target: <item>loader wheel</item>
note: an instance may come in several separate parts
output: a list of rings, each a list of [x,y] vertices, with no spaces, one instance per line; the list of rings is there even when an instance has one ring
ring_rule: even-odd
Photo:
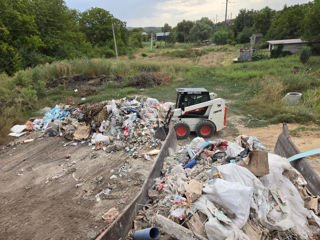
[[[190,129],[188,125],[184,123],[178,123],[174,126],[175,132],[176,130],[177,139],[185,139],[189,136],[190,132]]]
[[[196,130],[197,136],[205,138],[208,138],[213,136],[216,130],[215,126],[211,121],[205,120],[207,121],[202,121],[197,124],[196,126]]]

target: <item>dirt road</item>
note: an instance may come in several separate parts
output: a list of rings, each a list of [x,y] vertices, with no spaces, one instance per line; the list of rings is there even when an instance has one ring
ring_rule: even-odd
[[[129,158],[128,152],[122,151],[107,154],[103,151],[94,151],[86,144],[64,147],[64,139],[57,137],[51,138],[47,137],[38,139],[31,143],[16,146],[0,152],[0,239],[6,240],[15,239],[33,240],[54,239],[92,239],[107,225],[101,218],[102,214],[114,206],[120,211],[135,197],[152,165],[152,161]],[[100,194],[101,201],[97,202],[95,195],[106,189],[110,189],[110,195]],[[70,160],[66,159],[66,153],[71,155]],[[118,175],[116,179],[109,179],[113,175]],[[84,184],[77,188],[75,185],[80,183]],[[119,177],[120,172],[125,176]]]

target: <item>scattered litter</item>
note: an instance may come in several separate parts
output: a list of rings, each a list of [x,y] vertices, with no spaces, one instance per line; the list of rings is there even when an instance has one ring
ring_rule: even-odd
[[[107,189],[103,190],[97,194],[96,195],[95,197],[97,202],[100,202],[101,200],[100,196],[103,195],[107,196],[108,195],[109,195],[111,191],[108,187]]]
[[[151,157],[147,154],[143,154],[144,159],[150,161],[151,161]]]
[[[77,130],[75,131],[74,136],[74,140],[78,141],[85,140],[89,138],[91,129],[90,126],[88,126],[84,124],[78,124]]]
[[[76,188],[80,188],[82,185],[83,187],[83,183],[79,183],[75,185]]]
[[[21,168],[18,173],[17,175],[20,176],[24,175],[24,170],[25,169]]]
[[[160,151],[161,150],[155,149],[150,151],[147,153],[147,154],[151,156],[158,155]]]
[[[107,223],[112,223],[116,218],[119,214],[119,212],[116,208],[112,208],[110,209],[105,213],[102,215],[102,219]]]
[[[253,151],[249,153],[248,157],[248,161],[246,164],[245,160],[240,163],[240,165],[250,170],[255,176],[259,176],[260,177],[269,174],[268,154],[267,152],[261,151]]]
[[[23,143],[25,144],[26,143],[30,143],[34,141],[34,139],[26,139],[28,140],[24,140]]]
[[[193,202],[201,196],[202,192],[203,184],[193,179],[189,182],[189,183],[186,190],[186,195],[189,202]]]
[[[118,177],[116,175],[112,175],[110,178],[112,181],[112,179],[116,179]]]
[[[10,129],[11,133],[9,133],[9,136],[19,137],[27,133],[23,131],[27,128],[26,127],[25,125],[16,125],[14,126]]]
[[[320,218],[315,215],[319,213],[319,198],[306,191],[306,182],[301,175],[288,163],[288,159],[269,153],[257,138],[249,136],[239,136],[235,142],[219,141],[211,141],[207,142],[203,139],[198,137],[193,139],[191,143],[181,146],[164,160],[162,171],[163,176],[155,179],[153,185],[148,191],[149,200],[148,207],[139,211],[134,224],[134,229],[138,226],[151,226],[155,223],[164,234],[175,239],[207,239],[211,240],[228,239],[273,239],[280,236],[291,236],[295,239],[317,239],[317,233],[309,221],[316,225]]]

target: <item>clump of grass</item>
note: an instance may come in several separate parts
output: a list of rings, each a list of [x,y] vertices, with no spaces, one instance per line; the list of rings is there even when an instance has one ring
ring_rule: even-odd
[[[1,109],[0,121],[1,139],[5,137],[10,127],[14,124],[24,122],[30,112],[44,106],[50,106],[68,99],[77,103],[80,97],[72,92],[61,87],[49,91],[45,87],[47,83],[58,78],[76,75],[94,76],[105,75],[111,80],[104,85],[97,88],[95,94],[87,97],[86,102],[95,101],[100,101],[113,98],[125,97],[126,95],[138,93],[145,94],[163,101],[175,101],[175,88],[182,87],[204,87],[229,101],[228,105],[231,113],[246,115],[251,115],[250,126],[256,126],[285,121],[304,123],[310,121],[318,123],[320,116],[320,81],[319,77],[320,69],[320,57],[311,57],[308,63],[313,69],[306,74],[305,68],[300,62],[297,55],[283,58],[263,60],[249,63],[241,63],[222,67],[210,68],[179,63],[178,57],[175,64],[167,63],[127,60],[93,59],[78,59],[54,62],[50,64],[40,65],[34,68],[18,72],[15,76],[9,77],[4,74],[0,74],[0,105]],[[129,86],[130,80],[141,72],[152,74],[160,74],[156,77],[161,84],[142,90]],[[297,91],[302,92],[303,96],[301,103],[295,107],[286,106],[281,100],[288,91]],[[192,47],[191,45],[186,45],[177,49],[164,50],[170,52],[182,52]],[[225,50],[210,46],[202,48],[204,52]],[[293,66],[298,66],[301,70],[298,74],[293,73]],[[228,51],[233,51],[232,47],[227,46]]]

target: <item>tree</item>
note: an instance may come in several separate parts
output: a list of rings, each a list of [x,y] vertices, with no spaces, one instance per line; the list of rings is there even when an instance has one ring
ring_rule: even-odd
[[[232,35],[232,31],[229,31],[231,30],[221,28],[221,29],[217,31],[213,34],[212,41],[217,44],[219,45],[226,44],[230,41],[231,41],[233,36]]]
[[[192,28],[194,24],[192,21],[188,21],[184,20],[183,21],[178,23],[176,27],[176,37],[178,42],[188,42],[190,39],[190,31]]]
[[[33,14],[41,39],[44,43],[45,46],[40,49],[42,54],[60,59],[78,57],[82,55],[81,52],[87,51],[90,47],[87,42],[84,34],[80,30],[78,22],[81,15],[77,11],[68,9],[68,8],[65,4],[64,0],[32,0],[31,5]]]
[[[163,33],[168,32],[169,32],[173,29],[172,28],[168,23],[165,23],[163,27],[161,28]]]
[[[164,40],[166,43],[166,32],[170,32],[172,29],[172,27],[167,23],[165,23],[163,27],[161,29],[164,34]]]
[[[130,46],[136,47],[137,48],[141,48],[143,47],[142,43],[143,37],[141,33],[142,32],[132,32],[130,35]]]
[[[202,17],[199,21],[210,26],[213,30],[214,27],[214,23],[207,17]]]
[[[303,35],[305,39],[310,41],[313,42],[319,42],[320,40],[320,30],[319,32],[320,26],[320,0],[316,0],[308,6],[308,9],[307,14],[305,19],[304,28],[305,30]]]
[[[278,12],[275,16],[269,29],[266,36],[267,39],[282,39],[299,38],[303,35],[304,31],[304,19],[307,14],[308,10],[307,5],[296,5],[288,7],[285,6],[283,10]]]
[[[254,19],[255,11],[253,10],[241,9],[237,17],[235,18],[233,27],[236,38],[240,32],[242,32],[245,27],[249,28],[253,27],[254,23]]]
[[[25,62],[24,56],[30,56],[32,52],[36,51],[44,45],[41,39],[34,19],[30,14],[30,1],[26,0],[2,0],[0,4],[0,54],[1,58],[0,63],[0,72],[6,71],[8,74],[12,74],[16,71],[20,69],[31,65],[29,61]],[[23,49],[25,54],[21,57],[21,50]]]
[[[190,39],[193,41],[200,41],[209,39],[213,32],[213,27],[208,24],[204,21],[203,21],[200,20],[196,22],[190,31]]]
[[[238,43],[246,43],[250,42],[250,37],[253,33],[253,29],[252,28],[244,27],[242,31],[238,34],[237,39]]]
[[[276,12],[268,7],[266,7],[256,12],[254,16],[254,28],[256,32],[257,33],[261,33],[264,35],[265,35],[270,27]]]
[[[90,8],[92,9],[86,11],[82,13],[80,20],[80,27],[92,45],[102,45],[106,44],[106,42],[111,40],[113,39],[112,30],[112,26],[113,16],[107,11],[101,8]]]

